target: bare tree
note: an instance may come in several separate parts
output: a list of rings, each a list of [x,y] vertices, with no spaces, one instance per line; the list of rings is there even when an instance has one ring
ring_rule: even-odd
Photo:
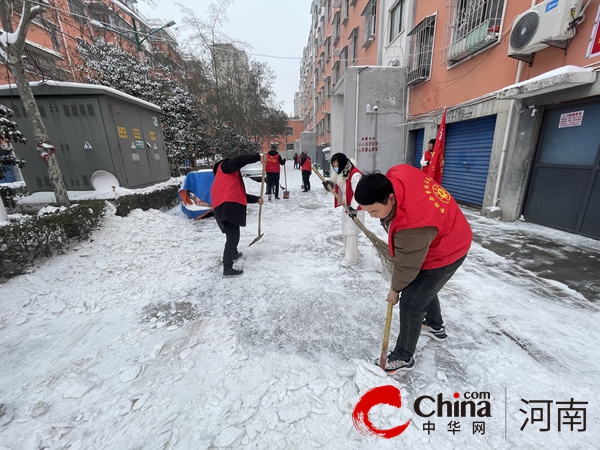
[[[260,63],[249,58],[247,52],[251,47],[246,43],[232,39],[222,31],[222,26],[227,20],[226,12],[233,0],[218,0],[208,5],[208,19],[199,18],[191,8],[178,3],[184,15],[183,24],[191,32],[186,44],[197,62],[194,66],[194,75],[200,78],[192,81],[202,90],[200,94],[212,122],[215,133],[214,146],[223,154],[227,152],[227,147],[242,148],[246,143],[249,151],[254,151],[258,144],[271,135],[283,133],[284,127],[287,117],[274,100],[275,95],[272,88],[275,77],[266,63]],[[231,140],[232,131],[240,135],[246,139]]]
[[[30,0],[23,0],[20,20],[16,30],[13,26],[13,6],[15,2],[8,0],[0,0],[0,20],[4,30],[0,36],[0,61],[8,67],[13,77],[30,121],[37,144],[37,148],[47,169],[57,204],[69,206],[68,192],[62,176],[54,148],[42,119],[30,85],[27,76],[23,59],[26,38],[29,27],[33,19],[41,13],[41,7]]]

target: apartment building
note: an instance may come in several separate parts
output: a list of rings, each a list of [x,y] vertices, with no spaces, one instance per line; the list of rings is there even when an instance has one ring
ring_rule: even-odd
[[[443,185],[461,202],[481,207],[485,215],[514,221],[522,216],[529,221],[600,239],[600,129],[600,84],[597,74],[600,64],[600,36],[598,30],[600,0],[551,0],[526,2],[514,0],[432,0],[416,2],[415,21],[410,33],[407,81],[409,93],[407,146],[414,148],[415,160],[419,158],[425,142],[435,136],[443,107],[447,108],[446,152]]]
[[[404,118],[405,89],[403,64],[392,62],[393,52],[386,52],[386,66],[382,65],[382,49],[390,44],[388,37],[382,37],[380,31],[385,28],[380,13],[388,2],[381,0],[314,0],[311,6],[312,24],[307,45],[304,50],[300,76],[300,87],[297,99],[298,114],[303,121],[306,138],[301,140],[300,147],[304,152],[303,142],[311,143],[310,134],[314,135],[315,146],[308,145],[308,153],[314,158],[322,147],[331,147],[331,153],[343,152],[356,159],[360,166],[368,170],[379,170],[400,162],[403,129],[397,126]],[[378,151],[381,147],[390,151]]]
[[[360,168],[386,171],[391,165],[401,162],[417,165],[428,140],[436,137],[443,110],[447,107],[446,153],[443,184],[459,202],[477,207],[487,216],[516,221],[521,216],[530,221],[600,239],[600,127],[600,82],[596,79],[600,64],[600,0],[403,0],[381,1],[376,5],[375,36],[369,47],[359,47],[357,65],[351,56],[332,57],[332,91],[323,108],[330,112],[330,133],[320,138],[331,141],[332,150],[357,155]],[[299,112],[306,129],[320,136],[319,82],[311,70],[318,65],[318,22],[315,18],[305,55],[299,93]],[[356,19],[365,17],[363,8],[368,2],[332,4],[333,15],[347,11]],[[327,2],[314,1],[313,18],[325,17]],[[370,47],[376,48],[376,58],[359,63]],[[351,32],[340,23],[340,41]],[[383,126],[386,111],[396,119]],[[363,137],[367,137],[367,152],[362,152]],[[333,66],[337,63],[340,69],[338,81]],[[363,21],[358,26],[360,35],[364,36]],[[332,38],[337,23],[332,19]]]
[[[89,1],[77,0],[48,0],[43,12],[30,25],[25,48],[25,62],[30,80],[35,81],[46,79],[79,82],[83,81],[79,69],[81,62],[77,51],[78,41],[92,42],[95,37],[102,36],[108,42],[114,42],[127,51],[151,64],[157,58],[166,58],[178,67],[183,66],[175,36],[169,28],[174,23],[166,22],[161,19],[148,19],[137,11],[137,0],[123,0],[119,2],[108,0]],[[22,1],[14,1],[14,26],[18,24]],[[0,84],[7,84],[12,79],[6,70],[0,70]]]

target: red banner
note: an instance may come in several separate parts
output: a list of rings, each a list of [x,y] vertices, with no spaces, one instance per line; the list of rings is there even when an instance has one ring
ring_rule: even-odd
[[[444,164],[444,153],[446,133],[446,108],[444,108],[442,119],[432,154],[428,172],[428,176],[432,178],[436,182],[440,184],[442,183]]]
[[[588,47],[588,51],[586,56],[587,58],[594,57],[600,55],[600,25],[599,21],[600,17],[600,5],[596,17],[595,24],[593,28],[589,46]]]

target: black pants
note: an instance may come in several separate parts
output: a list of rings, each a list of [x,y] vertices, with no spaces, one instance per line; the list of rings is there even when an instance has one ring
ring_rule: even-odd
[[[226,236],[226,241],[223,256],[223,267],[225,271],[232,269],[233,265],[233,257],[238,253],[237,247],[239,243],[240,237],[240,226],[227,222],[223,222],[223,230]]]
[[[266,189],[267,196],[273,194],[277,197],[279,197],[279,191],[280,173],[274,172],[266,173],[267,185],[267,191]]]
[[[304,188],[304,190],[310,191],[310,181],[311,171],[302,170],[302,177]]]
[[[444,325],[438,296],[439,292],[465,260],[466,256],[453,263],[437,269],[421,270],[416,277],[402,292],[399,300],[400,308],[400,331],[393,354],[404,361],[409,360],[414,354],[422,327],[423,319],[427,320],[428,325],[436,329]]]

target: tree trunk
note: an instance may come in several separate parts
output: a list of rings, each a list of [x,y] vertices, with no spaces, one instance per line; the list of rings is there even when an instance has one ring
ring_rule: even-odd
[[[70,203],[66,186],[64,182],[54,148],[51,143],[45,126],[44,125],[30,85],[27,79],[23,62],[21,58],[16,58],[16,61],[8,65],[17,86],[20,97],[24,105],[32,127],[38,150],[43,160],[49,175],[49,179],[55,196],[56,201],[59,205],[68,206]]]

